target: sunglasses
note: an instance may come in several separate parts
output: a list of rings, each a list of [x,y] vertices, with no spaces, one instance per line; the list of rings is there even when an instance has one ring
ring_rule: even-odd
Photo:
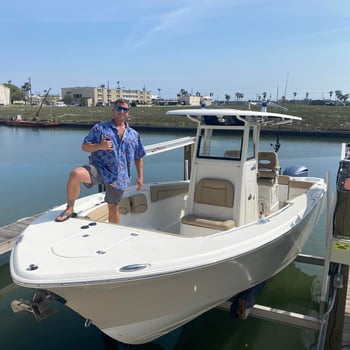
[[[129,112],[129,108],[122,107],[118,105],[116,107],[115,105],[115,110],[118,112],[122,112],[126,113]]]

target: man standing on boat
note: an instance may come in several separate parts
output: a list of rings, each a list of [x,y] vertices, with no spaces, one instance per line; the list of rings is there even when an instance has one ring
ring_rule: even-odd
[[[66,187],[67,207],[60,215],[56,217],[55,221],[62,222],[71,217],[77,216],[74,212],[74,204],[80,193],[80,186],[82,182],[88,188],[98,184],[102,184],[106,186],[106,191],[105,200],[108,204],[109,222],[118,224],[120,220],[119,209],[119,203],[123,195],[125,189],[129,184],[131,176],[131,168],[132,162],[135,162],[138,177],[136,182],[138,192],[143,188],[143,158],[146,153],[139,134],[126,123],[129,110],[129,104],[127,100],[123,99],[118,99],[113,106],[113,120],[98,123],[93,127],[83,141],[82,150],[91,153],[89,165],[78,167],[72,170],[69,176]]]

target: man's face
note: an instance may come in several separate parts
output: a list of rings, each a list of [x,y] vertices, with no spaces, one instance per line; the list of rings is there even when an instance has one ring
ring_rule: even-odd
[[[128,104],[124,103],[118,103],[113,109],[114,119],[116,119],[119,121],[125,121],[128,116],[129,108]]]

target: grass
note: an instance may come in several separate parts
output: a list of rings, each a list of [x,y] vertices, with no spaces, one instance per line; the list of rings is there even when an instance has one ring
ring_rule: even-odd
[[[287,114],[298,116],[304,119],[299,122],[295,122],[289,126],[285,126],[282,128],[303,131],[350,131],[350,106],[316,106],[299,103],[289,103],[284,106],[288,109]],[[77,107],[69,106],[65,107],[43,106],[40,111],[38,117],[41,120],[54,120],[66,122],[87,123],[94,123],[111,118],[111,107]],[[179,109],[184,107],[178,106],[153,106],[149,107],[132,107],[130,111],[130,123],[133,125],[140,125],[178,127],[193,127],[195,124],[186,118],[181,118],[173,116],[165,116],[166,111],[172,109]],[[38,112],[39,106],[11,106],[0,107],[0,120],[7,120],[19,114],[25,119],[30,120],[34,118]],[[248,109],[247,105],[243,104],[221,105],[220,108],[225,107],[231,108]],[[269,108],[269,111],[279,113],[280,110]]]

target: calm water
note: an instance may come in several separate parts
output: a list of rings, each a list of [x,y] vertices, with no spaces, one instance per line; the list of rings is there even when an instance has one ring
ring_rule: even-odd
[[[1,165],[0,200],[0,226],[13,222],[20,218],[36,214],[65,201],[65,185],[67,176],[71,168],[86,163],[88,154],[80,150],[82,140],[88,130],[62,130],[58,129],[42,130],[11,128],[0,126],[0,159]],[[146,349],[206,350],[213,349],[282,349],[286,350],[312,349],[317,341],[317,333],[310,331],[302,330],[252,318],[245,321],[239,321],[231,318],[226,311],[213,310],[196,319],[164,340],[160,340],[158,345],[154,344]],[[32,291],[15,286],[12,282],[9,272],[7,255],[0,257],[0,349],[97,349],[104,349],[104,343],[100,332],[94,327],[84,328],[84,320],[78,315],[61,305],[54,305],[58,312],[38,324],[29,314],[13,314],[10,307],[11,300],[22,298],[31,298]],[[321,269],[303,264],[293,264],[267,283],[258,303],[312,315],[318,311],[317,301],[319,280]],[[310,176],[325,177],[327,171],[330,171],[332,192],[335,192],[335,181],[342,142],[350,142],[350,139],[323,138],[311,139],[282,137],[279,155],[282,169],[291,165],[304,165],[308,167]],[[171,152],[145,158],[145,182],[178,179],[183,177],[183,150],[176,150]],[[303,252],[323,256],[324,248],[325,218],[324,216],[313,232]],[[188,135],[177,133],[141,132],[146,145]],[[270,144],[275,142],[273,136],[262,140],[264,148],[271,149]],[[82,194],[92,193],[83,188]]]

